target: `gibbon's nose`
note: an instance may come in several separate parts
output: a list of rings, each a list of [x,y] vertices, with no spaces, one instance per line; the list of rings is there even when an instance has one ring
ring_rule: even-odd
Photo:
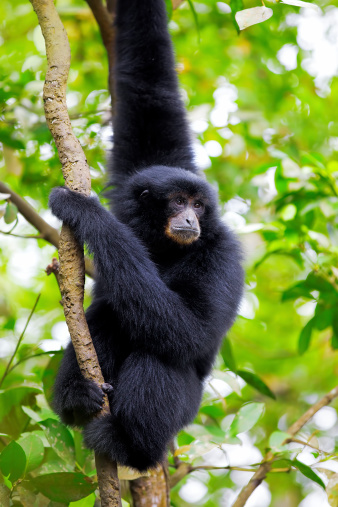
[[[197,221],[195,213],[192,210],[188,209],[185,213],[185,221],[187,225],[188,223],[189,228],[196,229],[198,228],[198,221]]]

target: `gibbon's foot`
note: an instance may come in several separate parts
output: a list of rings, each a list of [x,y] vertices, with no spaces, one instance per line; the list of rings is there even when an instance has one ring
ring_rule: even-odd
[[[111,394],[114,390],[114,387],[109,383],[102,383],[101,386],[102,391],[107,394]]]
[[[66,424],[83,426],[87,422],[97,413],[101,410],[104,402],[104,391],[92,381],[83,378],[80,382],[76,382],[63,393],[62,399],[58,396],[59,399],[55,400],[56,410],[59,414],[61,418]]]

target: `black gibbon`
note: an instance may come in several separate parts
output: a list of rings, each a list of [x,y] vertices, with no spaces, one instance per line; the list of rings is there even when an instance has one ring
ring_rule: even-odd
[[[116,23],[116,112],[114,122],[114,147],[110,164],[111,212],[103,208],[95,197],[87,197],[64,188],[55,188],[49,197],[52,213],[72,228],[79,242],[86,244],[94,256],[96,279],[93,301],[85,314],[106,383],[111,384],[109,398],[111,414],[98,418],[91,418],[102,408],[103,390],[81,376],[71,342],[67,347],[55,384],[54,407],[65,424],[83,425],[86,445],[120,463],[143,471],[163,461],[169,440],[195,417],[200,404],[204,380],[210,372],[222,339],[234,321],[242,294],[243,280],[240,250],[236,239],[219,218],[216,191],[197,173],[185,112],[180,98],[172,48],[167,28],[167,17],[164,0],[118,0]]]

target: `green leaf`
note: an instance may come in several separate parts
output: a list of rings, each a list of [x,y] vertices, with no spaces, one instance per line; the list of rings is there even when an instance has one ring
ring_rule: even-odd
[[[13,483],[15,482],[24,475],[26,464],[26,458],[25,453],[22,447],[16,442],[12,441],[9,445],[4,448],[0,455],[0,469],[3,475],[8,478]]]
[[[331,346],[333,350],[337,350],[338,348],[338,336],[337,334],[333,334],[331,340]]]
[[[231,344],[229,338],[225,338],[223,341],[221,349],[221,355],[223,359],[225,365],[232,371],[236,373],[237,367],[236,368],[236,363],[233,354]]]
[[[325,308],[323,305],[317,304],[315,312],[315,328],[321,331],[331,326],[334,312],[332,308]]]
[[[313,272],[310,272],[305,281],[306,285],[312,290],[317,290],[323,292],[330,292],[334,291],[334,287],[326,279],[319,275]]]
[[[295,459],[295,460],[292,461],[293,464],[304,476],[320,485],[325,491],[325,485],[322,480],[310,467],[299,461]]]
[[[22,405],[22,407],[21,407],[24,413],[32,419],[32,420],[36,422],[40,422],[42,418],[41,417],[41,416],[29,407]]]
[[[293,204],[287,204],[287,205],[283,207],[280,211],[280,215],[283,220],[286,221],[292,220],[296,215],[297,213],[297,207]]]
[[[220,403],[218,404],[210,405],[202,407],[200,410],[200,412],[210,416],[214,418],[223,417],[225,416],[224,410],[221,404]]]
[[[92,507],[94,506],[96,497],[95,498],[95,493],[92,493],[92,494],[75,502],[71,502],[69,505],[69,507]],[[123,507],[123,499],[122,501],[122,507]]]
[[[74,440],[70,432],[65,425],[58,421],[50,418],[40,422],[40,424],[45,430],[46,437],[49,443],[57,455],[62,459],[67,462],[73,463],[75,460],[75,451]]]
[[[9,479],[7,478],[9,477],[3,476],[2,478],[5,486],[10,490],[12,489],[13,485]]]
[[[337,311],[335,312],[334,313],[332,321],[332,326],[334,331],[338,336],[338,313]]]
[[[92,482],[90,478],[81,473],[72,473],[62,472],[60,473],[56,473],[43,475],[33,478],[31,481],[36,488],[44,495],[52,501],[64,503],[74,502],[89,496],[96,489],[97,485]]]
[[[24,149],[25,147],[24,143],[20,140],[12,138],[12,136],[9,130],[5,129],[0,129],[0,142],[9,147],[13,149]]]
[[[77,464],[79,464],[82,469],[88,457],[92,455],[92,451],[84,447],[83,440],[82,432],[80,430],[76,429],[73,428],[73,434],[75,450],[75,459]]]
[[[53,394],[53,388],[58,370],[63,356],[63,354],[55,354],[50,360],[47,365],[44,371],[42,379],[43,386],[45,395],[47,400],[50,406],[52,404]]]
[[[4,218],[5,223],[8,224],[9,224],[15,221],[17,218],[18,209],[17,206],[10,202],[8,202],[5,213]]]
[[[269,446],[271,449],[273,453],[280,452],[287,450],[286,443],[284,446],[283,443],[286,439],[290,438],[290,436],[288,433],[279,431],[275,431],[270,435],[269,442]]]
[[[229,431],[230,436],[235,436],[240,433],[250,430],[256,423],[261,416],[264,410],[264,403],[249,403],[242,406],[232,422]]]
[[[298,351],[300,355],[304,354],[308,349],[310,344],[313,326],[314,326],[314,318],[313,318],[305,325],[300,334],[298,344]]]
[[[225,436],[225,432],[220,428],[217,426],[206,425],[205,427],[206,429],[212,436],[211,440],[214,442],[223,443],[224,441]]]
[[[320,161],[323,160],[323,156],[321,154],[311,153],[303,153],[302,156],[301,160],[303,165],[313,165],[318,168],[321,169],[325,169],[324,163]]]
[[[255,374],[251,372],[244,370],[238,370],[237,373],[245,382],[253,387],[263,394],[273,399],[276,399],[276,396],[264,382],[264,381]]]
[[[58,457],[54,450],[50,447],[45,447],[45,454],[44,459],[42,464],[38,470],[39,475],[44,475],[53,473],[70,472],[74,472],[74,463],[67,463],[62,459]]]
[[[31,434],[24,438],[19,440],[19,444],[23,449],[25,453],[26,457],[26,466],[25,473],[29,472],[37,468],[41,463],[44,457],[44,446],[41,439],[35,434],[31,433]]]
[[[309,298],[309,299],[313,299],[313,297],[310,293],[310,288],[307,286],[305,281],[302,281],[290,287],[283,292],[282,297],[282,302],[286,301],[290,299],[296,299],[300,297]]]
[[[36,395],[42,393],[42,389],[28,386],[26,387],[19,387],[8,389],[0,394],[0,431],[8,434],[16,438],[20,435],[29,420],[26,414],[22,410],[21,405],[33,406],[36,402]]]

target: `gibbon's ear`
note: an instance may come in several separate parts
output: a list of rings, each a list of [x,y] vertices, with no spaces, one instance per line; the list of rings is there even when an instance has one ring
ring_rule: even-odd
[[[145,198],[148,197],[149,193],[149,189],[148,191],[147,189],[143,191],[140,195],[141,198]]]

